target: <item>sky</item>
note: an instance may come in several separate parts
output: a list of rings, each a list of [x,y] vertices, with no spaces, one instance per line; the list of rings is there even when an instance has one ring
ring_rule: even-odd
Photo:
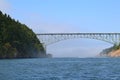
[[[0,10],[8,14],[13,18],[20,21],[21,23],[26,24],[30,28],[36,33],[55,33],[55,32],[59,33],[66,32],[64,33],[71,32],[79,32],[77,33],[86,32],[93,32],[91,33],[98,32],[120,32],[120,0],[0,0]],[[68,40],[57,43],[47,46],[47,52],[53,54],[54,57],[92,57],[98,55],[102,50],[111,46],[113,45],[102,41],[87,39],[74,39],[72,40]]]

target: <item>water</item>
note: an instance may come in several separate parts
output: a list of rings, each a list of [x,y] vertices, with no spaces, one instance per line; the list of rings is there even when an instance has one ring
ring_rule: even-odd
[[[4,60],[0,60],[0,80],[120,80],[120,58],[60,58],[46,59],[42,59],[36,58],[38,59],[16,59]]]

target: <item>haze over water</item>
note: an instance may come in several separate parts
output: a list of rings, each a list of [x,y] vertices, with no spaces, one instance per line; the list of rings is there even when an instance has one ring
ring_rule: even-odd
[[[41,59],[38,58],[34,59],[20,59],[0,60],[0,80],[119,80],[120,78],[119,73],[120,75],[120,58],[51,58],[53,59],[49,58]]]

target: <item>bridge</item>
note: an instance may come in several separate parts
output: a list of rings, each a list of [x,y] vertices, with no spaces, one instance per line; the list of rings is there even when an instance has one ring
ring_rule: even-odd
[[[60,41],[69,39],[82,38],[86,38],[99,40],[115,45],[119,45],[120,43],[120,33],[39,33],[41,34],[36,34],[39,39],[44,46],[46,46]]]

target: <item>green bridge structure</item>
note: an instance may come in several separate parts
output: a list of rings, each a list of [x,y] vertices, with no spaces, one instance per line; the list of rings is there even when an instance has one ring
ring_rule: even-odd
[[[86,38],[99,40],[115,45],[120,45],[120,33],[39,33],[41,34],[36,34],[40,41],[43,45],[45,47],[54,43],[56,43],[60,41],[71,39],[82,38]]]

